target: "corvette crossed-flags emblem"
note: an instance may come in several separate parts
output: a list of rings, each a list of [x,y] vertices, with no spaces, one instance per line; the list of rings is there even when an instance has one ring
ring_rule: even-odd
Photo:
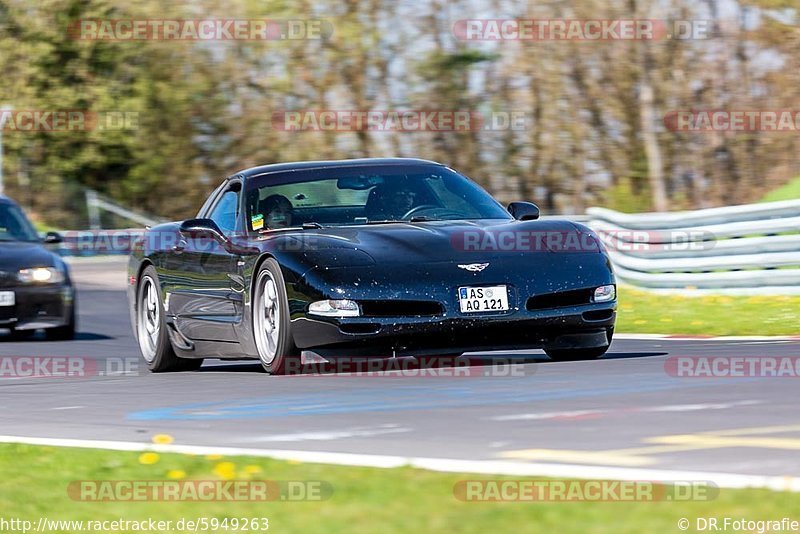
[[[486,268],[490,263],[474,263],[472,264],[459,264],[458,267],[466,270],[472,272],[480,272]]]

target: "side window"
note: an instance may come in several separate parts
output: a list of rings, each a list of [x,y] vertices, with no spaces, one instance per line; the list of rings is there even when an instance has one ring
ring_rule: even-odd
[[[214,189],[208,196],[200,209],[197,214],[198,218],[204,216],[201,214],[207,213],[207,211],[214,200],[220,192],[222,190],[228,185],[225,181]]]
[[[239,206],[239,192],[235,190],[229,190],[222,195],[210,214],[209,218],[213,220],[224,233],[229,234],[236,230]]]

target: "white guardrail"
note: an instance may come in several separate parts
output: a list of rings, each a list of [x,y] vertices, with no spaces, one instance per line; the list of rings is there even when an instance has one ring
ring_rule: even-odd
[[[608,249],[618,279],[632,285],[656,289],[741,290],[746,292],[775,294],[800,292],[800,200],[786,201],[668,213],[626,214],[602,208],[589,208],[587,225],[596,231]]]

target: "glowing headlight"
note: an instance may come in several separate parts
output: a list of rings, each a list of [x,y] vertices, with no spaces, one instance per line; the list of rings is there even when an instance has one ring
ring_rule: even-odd
[[[309,305],[309,313],[322,316],[335,317],[356,317],[360,315],[358,304],[350,300],[323,300],[314,302]]]
[[[601,286],[595,289],[593,299],[594,302],[606,302],[614,300],[616,296],[615,285],[604,285],[606,286]]]
[[[62,282],[64,279],[63,273],[58,269],[51,267],[36,267],[38,268],[23,269],[19,271],[18,276],[19,281],[23,283],[48,283],[53,284]]]

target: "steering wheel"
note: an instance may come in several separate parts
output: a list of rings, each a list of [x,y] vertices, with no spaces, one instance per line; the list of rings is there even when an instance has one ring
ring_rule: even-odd
[[[428,209],[439,209],[439,206],[428,204],[424,204],[412,208],[401,217],[402,220],[409,219],[418,212]]]

